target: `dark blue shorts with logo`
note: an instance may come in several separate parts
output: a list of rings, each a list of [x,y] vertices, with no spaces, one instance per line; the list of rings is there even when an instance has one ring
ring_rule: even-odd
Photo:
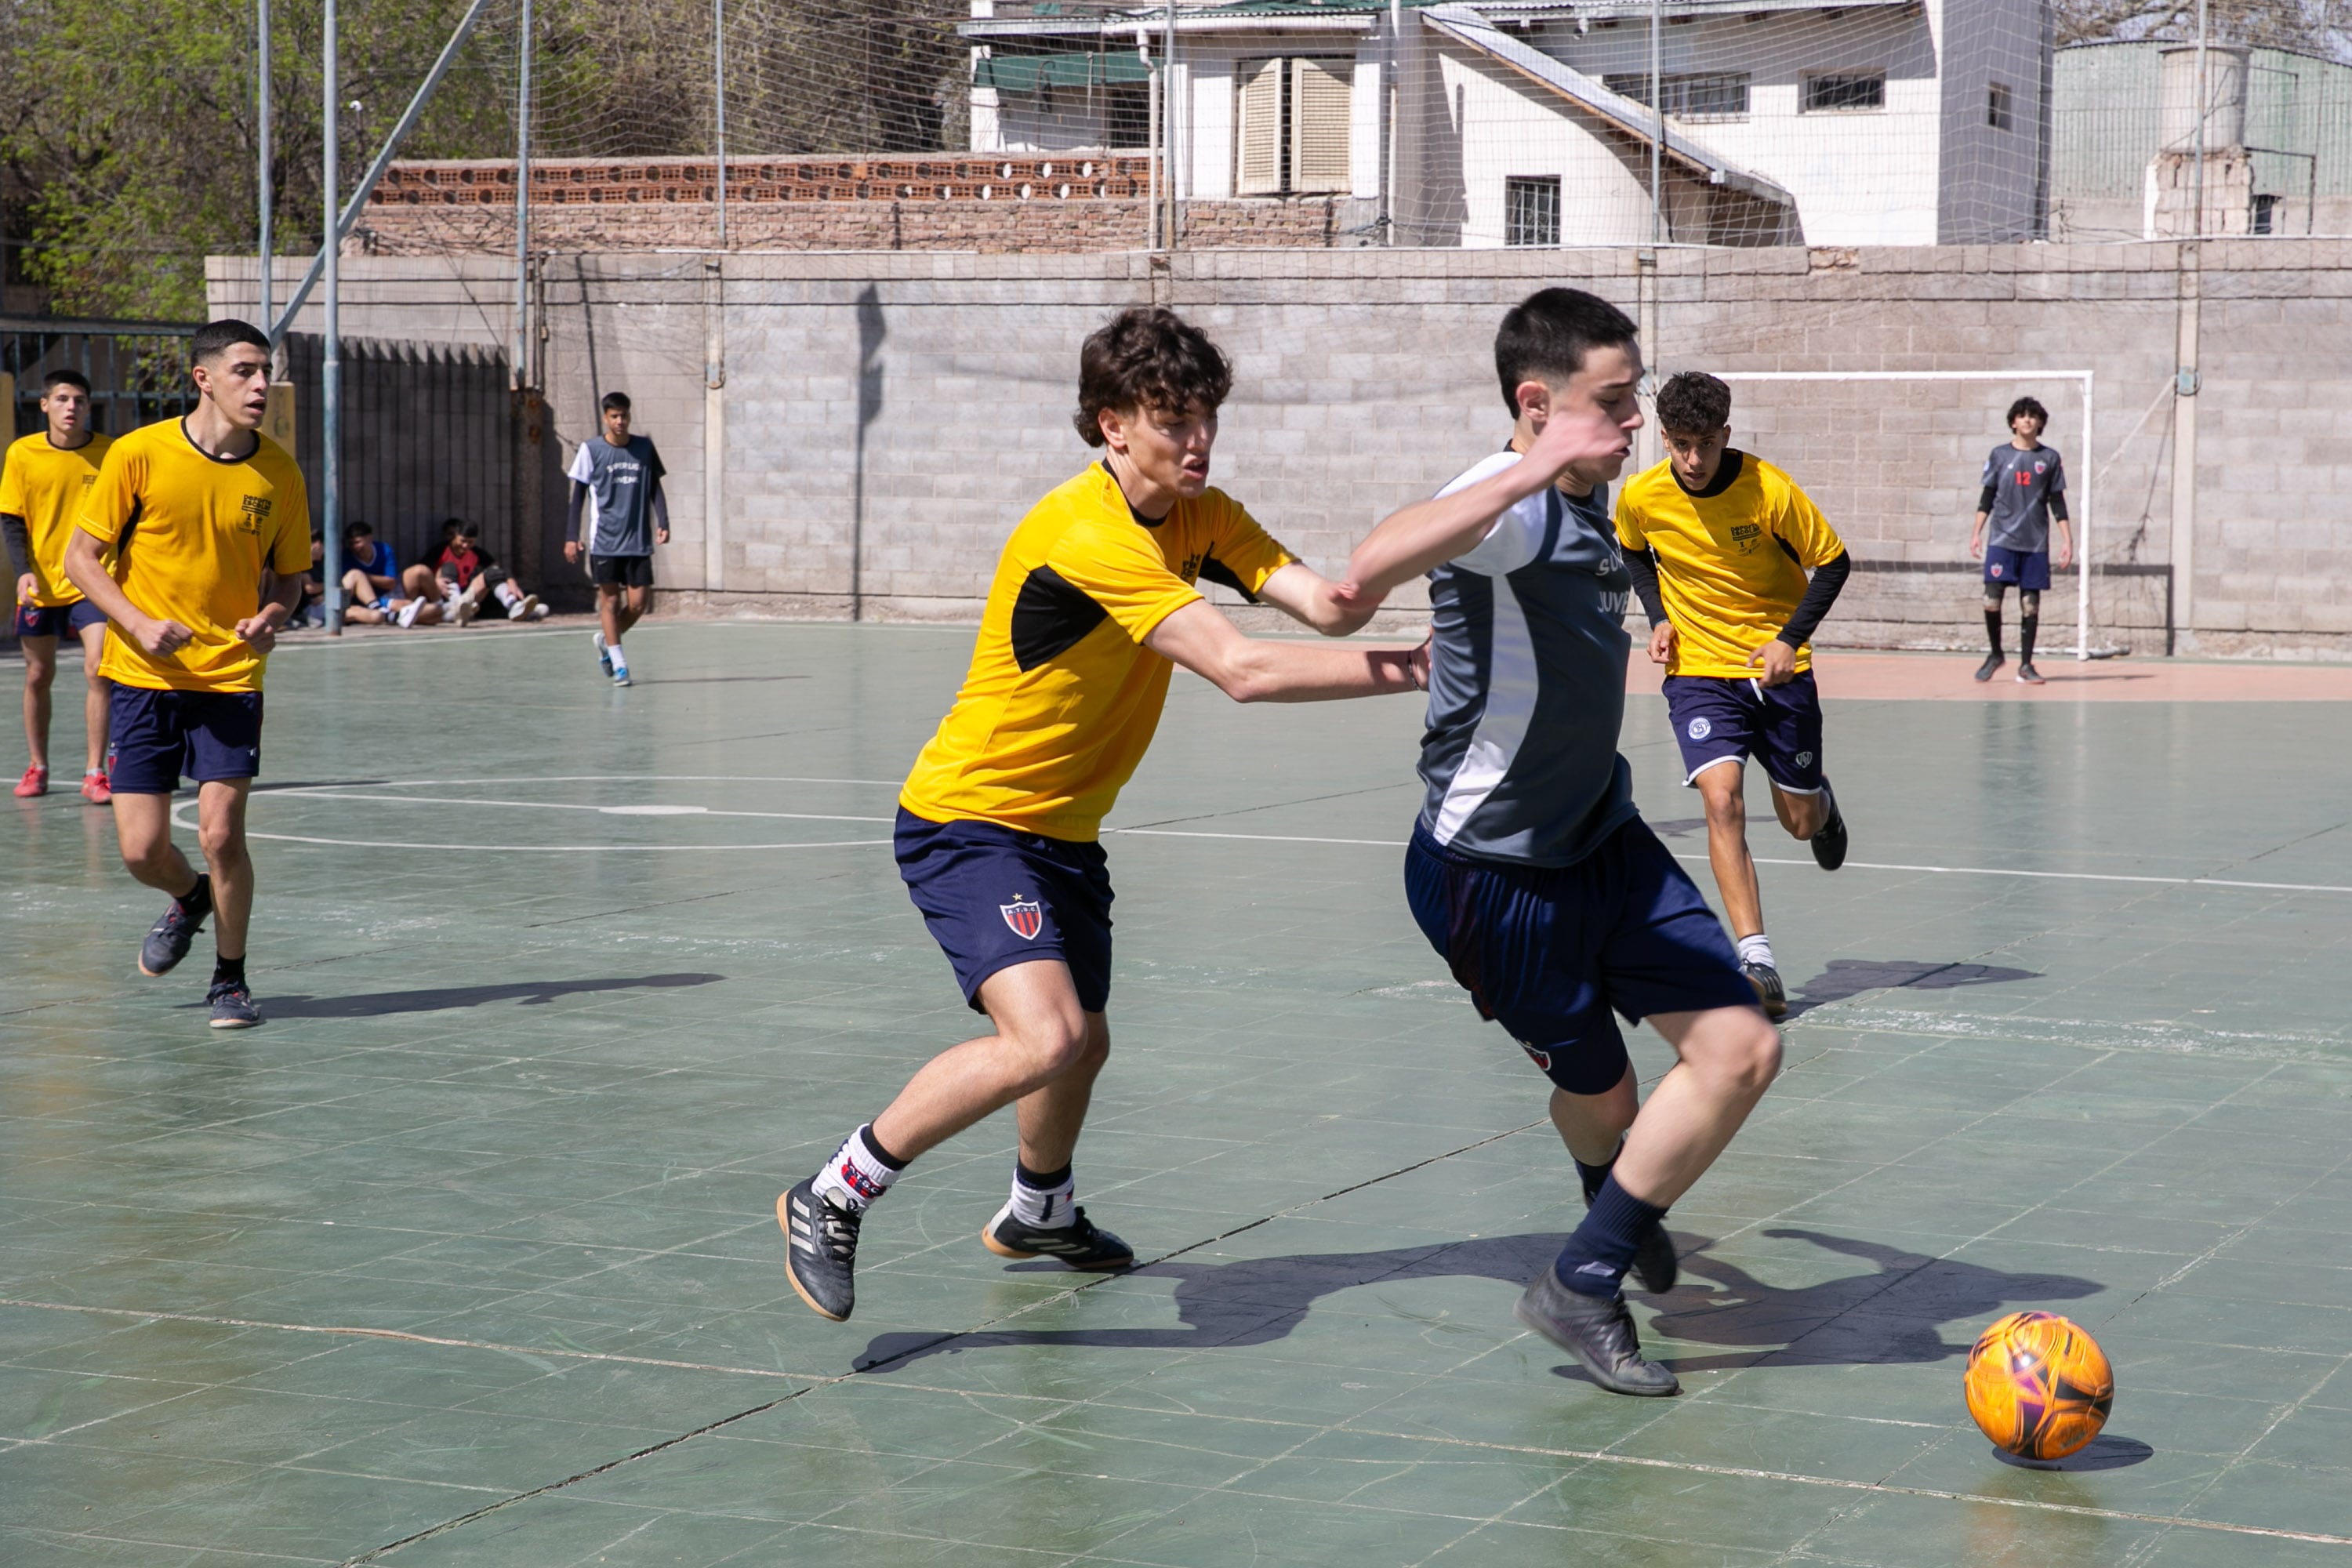
[[[1815,678],[1808,669],[1780,687],[1767,687],[1755,679],[1669,676],[1661,683],[1689,784],[1708,767],[1754,756],[1774,784],[1789,794],[1816,794],[1822,788],[1822,721]]]
[[[1106,1008],[1110,978],[1112,889],[1101,845],[1065,841],[973,820],[933,822],[899,808],[893,845],[901,875],[931,934],[949,959],[971,1007],[981,1012],[980,989],[988,977],[1016,963],[1056,958],[1068,966],[1082,1009],[1100,1013]]]
[[[114,794],[172,794],[184,776],[198,783],[247,779],[257,775],[263,707],[262,693],[158,689],[117,684],[111,688],[110,708],[110,784]]]
[[[1995,586],[2014,585],[2025,591],[2047,590],[2051,584],[2051,565],[2048,551],[2023,552],[1999,546],[1987,546],[1984,560],[1984,582]]]
[[[1408,848],[1404,872],[1409,902],[1417,922],[1484,1016],[1500,1023],[1556,1086],[1574,1095],[1603,1094],[1622,1079],[1630,1060],[1612,1010],[1633,1023],[1656,1014],[1756,1005],[1756,992],[1741,973],[1722,926],[1691,879],[1646,825],[1636,817],[1617,829],[1594,853],[1570,867],[1549,868],[1486,859],[1447,849],[1417,824]]]
[[[65,605],[41,606],[26,604],[17,606],[14,623],[14,635],[20,640],[30,637],[78,638],[87,627],[106,626],[106,616],[96,606],[84,598]]]

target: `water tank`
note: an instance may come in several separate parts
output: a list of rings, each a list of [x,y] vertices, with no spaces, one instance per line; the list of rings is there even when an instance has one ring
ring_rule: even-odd
[[[2208,152],[2243,145],[2250,50],[2242,46],[2209,44],[2203,51],[2207,110],[2202,144]],[[2169,153],[2193,153],[2197,145],[2199,49],[2192,44],[2162,48],[2161,121],[2162,151]]]

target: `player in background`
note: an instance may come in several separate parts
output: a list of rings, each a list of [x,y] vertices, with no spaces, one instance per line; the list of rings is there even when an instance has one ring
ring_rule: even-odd
[[[1605,1389],[1631,1395],[1671,1395],[1679,1386],[1671,1371],[1643,1359],[1621,1285],[1629,1269],[1653,1292],[1675,1284],[1676,1259],[1663,1226],[1667,1210],[1717,1157],[1777,1073],[1780,1044],[1699,890],[1638,816],[1619,743],[1630,639],[1622,623],[1630,580],[1612,531],[1605,486],[1621,469],[1642,418],[1635,390],[1643,370],[1633,323],[1612,304],[1577,289],[1545,289],[1507,314],[1495,344],[1502,396],[1514,419],[1508,448],[1479,461],[1439,493],[1385,520],[1353,553],[1341,601],[1364,606],[1418,574],[1429,573],[1433,623],[1429,715],[1419,766],[1426,795],[1406,854],[1405,888],[1417,922],[1485,1016],[1500,1022],[1551,1081],[1550,1115],[1579,1170],[1589,1208],[1556,1261],[1528,1286],[1515,1310],[1520,1321],[1571,1353]],[[1644,1103],[1612,1008],[1632,1022],[1647,1017],[1679,1058]]]
[[[12,793],[21,798],[47,793],[51,694],[61,638],[71,637],[84,649],[86,762],[79,793],[94,805],[111,799],[105,761],[108,736],[109,685],[100,669],[106,616],[64,576],[64,555],[86,489],[95,479],[111,439],[91,430],[92,400],[88,381],[75,370],[58,369],[47,373],[39,404],[46,428],[15,441],[0,462],[0,526],[15,583],[15,629],[26,665],[23,705],[29,765]]]
[[[596,591],[601,629],[593,634],[601,667],[618,688],[632,685],[622,637],[652,607],[654,545],[669,541],[668,513],[660,481],[666,470],[650,437],[630,435],[631,400],[622,392],[610,392],[602,400],[602,434],[583,443],[567,474],[572,482],[564,551],[567,562],[578,562],[584,545]],[[583,511],[593,498],[595,518],[583,539]]]
[[[1771,1017],[1786,1013],[1786,991],[1763,926],[1759,886],[1746,833],[1743,773],[1751,754],[1764,768],[1777,816],[1790,837],[1808,842],[1817,865],[1835,871],[1847,856],[1848,831],[1823,772],[1822,714],[1808,642],[1851,574],[1847,550],[1820,511],[1782,470],[1729,445],[1730,389],[1704,373],[1682,373],[1664,383],[1655,404],[1667,460],[1627,480],[1617,503],[1616,529],[1638,596],[1652,626],[1649,658],[1667,669],[1662,687],[1689,784],[1703,797],[1710,861],[1745,973]]]
[[[160,976],[183,961],[205,919],[215,920],[216,962],[207,997],[213,1028],[247,1027],[260,1022],[244,972],[255,877],[244,830],[249,790],[259,767],[263,677],[268,654],[300,591],[309,559],[309,509],[303,479],[291,456],[259,432],[268,390],[270,346],[260,330],[229,319],[200,328],[190,344],[198,403],[186,416],[149,425],[112,443],[66,550],[65,574],[109,618],[102,670],[111,681],[112,804],[121,858],[134,878],[173,900],[142,942],[141,971]],[[198,783],[198,832],[208,872],[198,873],[172,840],[172,797],[184,774]]]
[[[2030,685],[2044,683],[2033,663],[2041,592],[2050,585],[2049,523],[2054,518],[2058,535],[2056,565],[2063,570],[2071,561],[2072,546],[2061,454],[2039,442],[2049,417],[2043,405],[2032,397],[2020,397],[2008,411],[2011,440],[1989,453],[1980,480],[1981,492],[1970,535],[1969,554],[1984,559],[1984,608],[1990,651],[1975,674],[1977,681],[1989,681],[2006,662],[2002,648],[2001,620],[2005,590],[2013,583],[2019,589],[2020,663],[2015,680]]]
[[[822,1168],[778,1199],[792,1285],[812,1310],[837,1321],[850,1316],[861,1217],[917,1157],[1009,1104],[1015,1106],[1019,1150],[1008,1200],[981,1232],[984,1246],[1003,1258],[1051,1257],[1075,1268],[1108,1269],[1131,1264],[1133,1251],[1076,1205],[1072,1161],[1094,1084],[1108,1059],[1112,895],[1099,826],[1150,743],[1176,664],[1200,675],[1237,701],[1307,701],[1416,690],[1422,668],[1415,650],[1326,647],[1249,640],[1194,588],[1200,577],[1230,585],[1329,636],[1357,631],[1370,616],[1338,603],[1331,584],[1290,555],[1233,499],[1208,485],[1210,458],[1232,373],[1209,337],[1164,308],[1126,310],[1086,340],[1081,355],[1077,434],[1105,456],[1045,496],[1013,531],[993,577],[969,672],[950,710],[918,759],[899,798],[895,853],[911,897],[954,969],[967,1003],[994,1026],[930,1060],[876,1118],[852,1131]]]

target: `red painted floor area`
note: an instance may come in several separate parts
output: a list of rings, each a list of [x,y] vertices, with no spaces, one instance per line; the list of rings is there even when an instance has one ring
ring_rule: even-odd
[[[1823,695],[1844,699],[2000,701],[2352,701],[2352,664],[2307,665],[2120,658],[2083,662],[2055,657],[2036,662],[2047,683],[2036,688],[2016,682],[2014,657],[1992,681],[1978,683],[1972,675],[1982,656],[1830,651],[1817,656],[1815,668]],[[1629,662],[1628,691],[1655,693],[1663,674],[1637,645]]]

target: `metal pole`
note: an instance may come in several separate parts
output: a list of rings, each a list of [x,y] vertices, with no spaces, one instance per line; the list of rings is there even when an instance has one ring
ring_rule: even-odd
[[[530,133],[530,130],[531,0],[521,0],[515,187],[517,273],[510,376],[512,387],[520,391],[528,385],[528,320]]]
[[[2207,0],[2199,0],[2197,47],[2195,73],[2197,100],[2194,122],[2193,147],[2196,162],[2194,178],[2195,214],[2191,236],[2201,241],[2204,217],[2203,202],[2206,153],[2205,130],[2210,106],[2210,89],[2207,74],[2208,16]]]
[[[1162,71],[1163,77],[1162,104],[1166,119],[1162,145],[1169,164],[1163,184],[1165,203],[1164,247],[1171,251],[1180,246],[1178,195],[1175,77],[1176,14],[1175,0],[1166,0],[1163,22]]]
[[[352,193],[333,229],[338,242],[351,234],[367,200],[481,16],[490,0],[474,1]],[[275,324],[268,327],[273,342],[282,337],[323,273],[323,255],[314,255],[302,279]]]
[[[717,157],[717,238],[719,249],[727,248],[726,208],[726,111],[724,86],[724,0],[714,0],[714,55]]]
[[[2090,586],[2094,512],[2095,455],[2094,375],[2086,372],[2082,378],[2083,418],[2083,462],[2078,525],[2076,531],[2076,566],[2078,576],[2078,621],[2077,660],[2088,661],[2092,657],[2089,635],[2091,617],[2091,591]]]
[[[272,86],[271,14],[270,0],[257,0],[258,186],[258,319],[265,327],[272,321],[273,269],[273,208],[271,139]]]
[[[1164,96],[1161,68],[1151,59],[1144,26],[1137,25],[1137,50],[1147,70],[1148,113],[1150,121],[1148,155],[1148,204],[1150,211],[1149,237],[1150,248],[1156,252],[1163,247],[1160,204],[1161,115]]]
[[[339,303],[340,287],[338,211],[339,86],[337,0],[323,0],[321,90],[322,111],[321,211],[324,294],[321,385],[322,496],[321,522],[329,635],[341,636],[342,626],[340,440],[341,387]]]
[[[1385,176],[1382,183],[1381,241],[1391,247],[1397,244],[1396,190],[1402,95],[1399,78],[1403,52],[1401,0],[1389,0],[1389,56],[1385,75],[1387,120],[1385,142]]]
[[[1654,118],[1650,163],[1650,179],[1652,207],[1651,246],[1654,248],[1663,239],[1661,203],[1662,146],[1665,132],[1662,91],[1662,0],[1652,0],[1650,24],[1650,105]]]

